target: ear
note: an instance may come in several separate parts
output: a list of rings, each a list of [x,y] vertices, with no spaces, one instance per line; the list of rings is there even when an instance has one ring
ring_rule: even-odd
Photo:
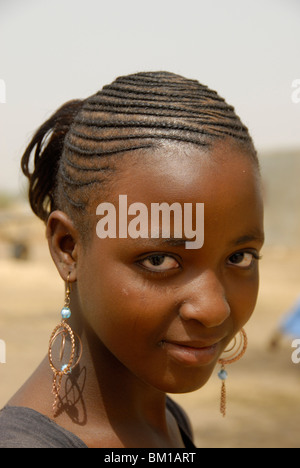
[[[73,223],[66,213],[59,211],[53,211],[50,215],[48,219],[46,232],[49,248],[51,255],[60,275],[65,282],[67,281],[68,275],[70,275],[69,279],[71,282],[75,282],[77,278],[76,264],[78,252],[79,234]]]

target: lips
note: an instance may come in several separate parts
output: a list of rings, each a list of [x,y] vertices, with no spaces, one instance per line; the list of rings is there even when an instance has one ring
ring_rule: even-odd
[[[186,341],[166,340],[164,342],[168,343],[179,346],[190,348],[201,349],[210,347],[215,345],[221,341],[221,339],[217,340],[211,340],[203,341],[205,340],[197,341],[189,341],[191,340]]]
[[[211,363],[217,358],[220,348],[221,339],[217,340],[216,339],[212,340],[191,340],[185,341],[169,340],[165,340],[162,342],[162,346],[167,355],[167,356],[181,364],[187,366],[202,366],[207,365]]]

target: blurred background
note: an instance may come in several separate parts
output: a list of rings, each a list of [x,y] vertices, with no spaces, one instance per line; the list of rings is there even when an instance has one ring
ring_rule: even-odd
[[[0,408],[35,369],[47,351],[49,336],[57,323],[64,296],[64,288],[48,254],[43,224],[32,216],[26,200],[26,184],[19,170],[20,158],[34,130],[63,103],[70,99],[87,97],[120,75],[141,71],[166,70],[196,79],[214,89],[235,107],[243,122],[248,126],[260,156],[265,193],[266,219],[266,242],[261,263],[261,289],[254,316],[247,326],[249,345],[246,356],[228,369],[228,416],[223,420],[218,411],[221,385],[216,372],[206,387],[195,393],[175,397],[184,407],[192,420],[198,447],[262,448],[273,447],[300,447],[300,366],[291,362],[292,340],[300,337],[293,333],[277,335],[279,324],[300,296],[300,93],[293,85],[300,77],[300,2],[296,0],[187,0],[183,2],[176,0],[117,0],[113,2],[98,0],[0,0],[0,339],[6,342],[6,364],[0,364]]]

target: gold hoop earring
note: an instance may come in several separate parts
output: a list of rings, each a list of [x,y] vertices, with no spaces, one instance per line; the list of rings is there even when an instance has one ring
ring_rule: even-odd
[[[60,390],[63,376],[71,373],[74,368],[78,365],[82,354],[82,344],[80,338],[75,334],[70,326],[70,325],[65,321],[71,317],[70,302],[71,285],[70,284],[70,273],[67,278],[66,287],[65,304],[61,311],[61,321],[54,329],[50,338],[48,350],[48,357],[50,366],[53,372],[53,379],[52,392],[55,397],[53,405],[53,412],[56,413]],[[57,369],[58,362],[62,362],[65,354],[66,343],[68,338],[70,343],[70,356],[68,362],[61,365]],[[53,348],[56,341],[59,336],[61,336],[61,341],[60,345],[59,358],[55,360],[53,356]],[[76,342],[77,342],[79,346],[76,350]]]
[[[222,356],[228,353],[232,353],[225,358],[225,356],[220,358],[218,362],[221,366],[221,370],[219,371],[218,376],[222,382],[221,392],[220,411],[224,418],[226,415],[226,387],[225,382],[228,376],[228,375],[225,369],[225,366],[236,362],[243,357],[247,349],[248,341],[246,333],[244,329],[241,329],[239,333],[239,343],[236,336],[232,346],[223,352]]]

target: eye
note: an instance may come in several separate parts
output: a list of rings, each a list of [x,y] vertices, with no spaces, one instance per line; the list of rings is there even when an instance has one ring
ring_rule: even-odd
[[[250,268],[254,262],[254,260],[259,260],[261,257],[255,252],[238,252],[229,257],[228,262],[230,265],[234,265],[244,269]]]
[[[178,268],[180,266],[176,259],[170,256],[166,255],[155,254],[148,257],[143,260],[139,261],[138,263],[144,267],[144,268],[153,272],[164,272]]]

